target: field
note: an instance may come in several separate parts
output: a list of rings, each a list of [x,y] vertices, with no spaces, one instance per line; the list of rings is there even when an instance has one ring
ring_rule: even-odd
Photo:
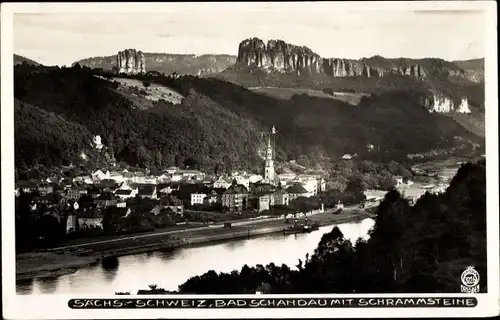
[[[471,114],[453,113],[452,118],[459,124],[469,131],[481,137],[485,138],[485,115],[484,111],[481,111],[477,108],[469,105],[469,109],[471,110]]]
[[[305,94],[309,96],[314,97],[328,99],[333,99],[342,101],[356,106],[360,103],[363,96],[369,96],[366,94],[360,93],[356,93],[334,92],[334,95],[331,95],[319,90],[296,88],[289,88],[267,87],[250,87],[249,90],[265,95],[276,98],[280,99],[285,100],[291,99],[294,95],[300,95]]]
[[[109,81],[115,82],[119,84],[117,91],[129,99],[134,102],[135,106],[141,109],[148,109],[154,105],[153,102],[156,102],[162,99],[174,105],[180,104],[184,98],[184,96],[172,89],[160,84],[151,83],[147,86],[145,86],[143,81],[125,78],[114,77]]]

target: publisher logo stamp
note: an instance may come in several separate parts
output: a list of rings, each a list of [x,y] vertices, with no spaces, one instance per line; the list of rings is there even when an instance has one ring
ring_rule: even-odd
[[[480,288],[479,281],[480,283],[480,277],[479,273],[475,270],[473,266],[468,266],[464,271],[461,276],[461,281],[462,283],[461,288],[461,292],[466,293],[478,293]]]

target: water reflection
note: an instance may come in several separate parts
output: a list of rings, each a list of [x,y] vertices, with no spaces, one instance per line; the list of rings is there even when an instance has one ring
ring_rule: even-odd
[[[239,241],[229,242],[224,244],[224,247],[230,251],[233,251],[237,249],[242,247],[245,240],[237,240]]]
[[[104,276],[107,282],[112,282],[116,276],[118,272],[119,263],[119,259],[116,257],[111,257],[109,258],[104,258],[101,262],[101,268],[102,266]]]
[[[19,294],[31,294],[33,291],[34,283],[33,279],[28,279],[24,280],[16,281],[16,293]]]
[[[275,234],[254,238],[222,243],[213,243],[208,245],[159,251],[148,254],[131,255],[104,261],[95,266],[91,266],[79,269],[76,273],[49,280],[35,280],[32,285],[18,285],[18,293],[23,294],[55,293],[60,294],[80,294],[84,293],[111,294],[118,292],[127,292],[136,293],[138,289],[145,289],[152,283],[168,290],[177,290],[179,285],[183,283],[191,277],[202,274],[210,270],[218,272],[230,272],[234,270],[240,270],[243,265],[253,266],[260,264],[264,266],[272,262],[277,266],[284,264],[295,270],[299,259],[304,261],[306,254],[312,255],[323,235],[331,231],[334,226],[327,226],[309,234],[289,235]],[[360,222],[338,225],[344,236],[354,244],[359,237],[367,237],[368,230],[373,226],[373,220],[367,219]]]
[[[44,294],[51,294],[55,293],[57,288],[58,282],[58,278],[56,277],[47,277],[49,278],[45,278],[37,279],[37,283],[39,291]]]

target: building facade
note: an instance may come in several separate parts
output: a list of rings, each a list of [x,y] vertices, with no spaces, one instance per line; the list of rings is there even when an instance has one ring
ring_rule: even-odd
[[[233,183],[226,192],[222,193],[222,206],[228,208],[230,212],[236,212],[240,213],[246,210],[249,206],[249,194],[247,189],[243,186],[236,183],[234,180]]]
[[[204,199],[207,195],[203,193],[194,193],[192,194],[191,195],[191,199],[190,203],[192,206],[196,204],[202,204],[204,203]]]

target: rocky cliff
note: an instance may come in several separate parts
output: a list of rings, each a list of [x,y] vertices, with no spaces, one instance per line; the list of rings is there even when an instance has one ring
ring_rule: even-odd
[[[169,75],[175,72],[181,75],[197,75],[202,76],[211,75],[222,71],[236,62],[236,56],[228,55],[215,55],[210,54],[198,56],[191,54],[150,53],[144,52],[144,62],[147,67],[147,71],[153,71]],[[85,59],[75,62],[81,65],[94,69],[112,70],[113,68],[117,68],[118,56],[107,56],[105,57],[94,57]]]
[[[468,103],[467,97],[462,97],[459,104],[455,102],[447,96],[441,93],[435,91],[431,91],[431,95],[424,97],[422,103],[429,111],[429,112],[446,113],[454,112],[467,114],[471,113]]]
[[[265,69],[274,70],[281,72],[300,72],[304,70],[311,72],[318,73],[322,71],[322,62],[321,57],[310,49],[304,46],[299,46],[288,44],[281,40],[269,40],[267,45],[260,39],[256,38],[253,38],[242,41],[239,46],[237,63],[247,66],[254,66]]]
[[[119,74],[123,73],[128,74],[141,74],[146,73],[145,58],[143,51],[138,51],[134,49],[127,49],[123,51],[119,51],[116,57],[116,69]]]
[[[266,43],[258,38],[249,38],[240,43],[238,51],[237,66],[260,68],[269,72],[275,71],[283,73],[288,72],[299,73],[321,74],[333,77],[348,77],[353,76],[380,77],[386,75],[396,75],[409,76],[419,79],[425,79],[429,75],[447,78],[451,76],[457,77],[467,77],[466,73],[454,63],[445,61],[441,59],[388,59],[378,56],[356,60],[337,58],[324,58],[307,47],[290,44],[280,40],[270,40]]]

